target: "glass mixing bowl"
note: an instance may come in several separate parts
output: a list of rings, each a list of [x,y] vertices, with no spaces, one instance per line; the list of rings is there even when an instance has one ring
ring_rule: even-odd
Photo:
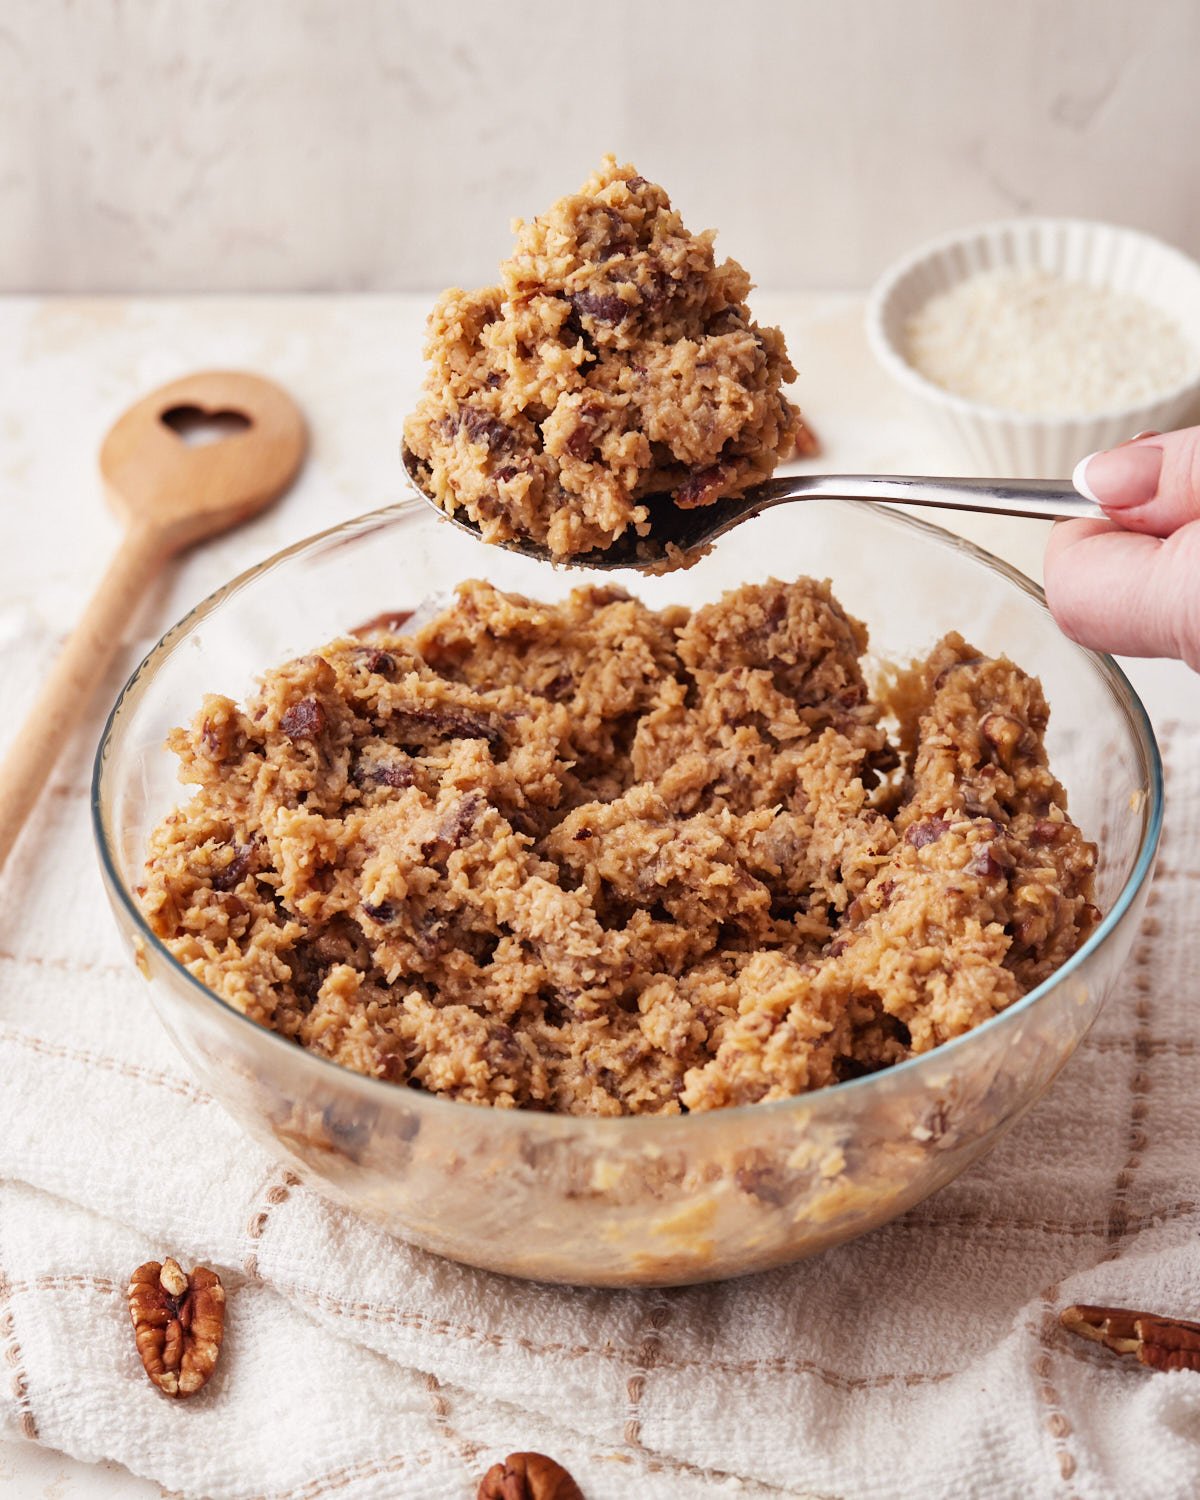
[[[590,1285],[681,1284],[760,1270],[815,1253],[887,1222],[942,1186],[988,1150],[1050,1084],[1094,1019],[1130,950],[1151,873],[1162,813],[1161,763],[1144,709],[1115,663],[1072,644],[1056,629],[1037,588],[1001,562],[933,526],[866,504],[815,502],[780,509],[740,528],[690,570],[658,578],[555,570],[471,540],[414,500],[355,520],[291,548],[236,579],[169,631],[134,673],[111,714],[97,753],[92,791],[95,828],[109,899],[162,1021],[198,1078],[258,1140],[313,1185],[417,1245],[466,1263],[526,1278]],[[700,604],[743,582],[805,574],[829,578],[844,606],[867,623],[880,659],[904,662],[956,628],[987,654],[1005,653],[1042,678],[1051,707],[1049,758],[1068,790],[1073,817],[1101,847],[1097,897],[1104,919],[1076,955],[1040,987],[972,1033],[892,1069],[787,1100],[679,1117],[583,1118],[475,1107],[352,1073],[256,1026],[186,972],[146,926],[135,896],[149,830],[186,795],[163,743],[169,728],[190,721],[206,691],[242,699],[257,674],[386,610],[413,609],[473,575],[537,597],[558,597],[585,581],[621,582],[651,605]]]

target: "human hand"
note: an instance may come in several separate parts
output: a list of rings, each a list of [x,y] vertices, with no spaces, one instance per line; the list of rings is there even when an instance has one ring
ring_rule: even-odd
[[[1165,434],[1144,433],[1127,443],[1081,461],[1073,477],[1077,489],[1101,505],[1109,519],[1063,521],[1056,525],[1047,544],[1044,569],[1047,601],[1063,632],[1086,646],[1123,655],[1177,657],[1200,672],[1200,426]]]

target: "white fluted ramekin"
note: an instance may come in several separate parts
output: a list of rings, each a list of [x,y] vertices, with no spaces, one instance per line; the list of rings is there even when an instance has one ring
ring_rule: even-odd
[[[1176,249],[1140,231],[1084,220],[1029,218],[984,225],[931,241],[884,273],[870,294],[866,315],[867,336],[874,355],[887,372],[905,388],[934,423],[959,446],[977,472],[1016,477],[1066,478],[1083,455],[1112,446],[1145,429],[1166,430],[1184,424],[1200,407],[1200,265]],[[1076,417],[1048,417],[1002,410],[946,391],[917,372],[905,356],[905,329],[908,319],[929,300],[976,273],[1007,268],[1045,270],[1070,279],[1135,294],[1175,318],[1197,353],[1192,377],[1149,402]]]

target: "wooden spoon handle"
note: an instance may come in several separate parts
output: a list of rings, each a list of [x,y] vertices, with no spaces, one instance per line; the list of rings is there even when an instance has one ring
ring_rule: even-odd
[[[168,552],[161,536],[148,529],[130,529],[83,615],[61,651],[23,727],[0,766],[0,870],[51,771],[61,747],[78,720],[121,641],[121,632]]]

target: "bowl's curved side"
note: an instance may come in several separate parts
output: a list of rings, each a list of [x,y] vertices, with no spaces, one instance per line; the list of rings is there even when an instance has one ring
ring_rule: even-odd
[[[1095,950],[1047,1005],[1026,1009],[1013,1027],[979,1032],[966,1070],[949,1054],[929,1053],[921,1070],[877,1075],[872,1089],[820,1091],[784,1108],[751,1107],[678,1122],[666,1140],[644,1132],[593,1129],[596,1120],[562,1120],[552,1135],[541,1116],[518,1115],[511,1130],[495,1131],[494,1112],[457,1104],[453,1131],[420,1109],[421,1098],[398,1088],[393,1108],[382,1109],[358,1075],[311,1077],[298,1048],[266,1068],[252,1032],[231,1029],[204,997],[182,990],[159,954],[142,948],[139,959],[158,1016],[195,1074],[254,1138],[302,1179],[411,1243],[455,1260],[516,1277],[596,1286],[677,1285],[747,1274],[802,1259],[876,1228],[919,1203],[984,1155],[1040,1098],[1093,1023],[1130,951],[1148,888],[1143,885],[1107,944]],[[114,912],[122,908],[109,882]]]

